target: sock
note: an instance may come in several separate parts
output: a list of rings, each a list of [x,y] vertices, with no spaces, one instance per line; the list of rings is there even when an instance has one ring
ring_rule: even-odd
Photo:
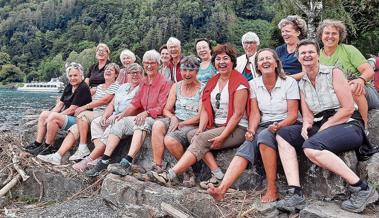
[[[45,148],[47,148],[51,146],[51,144],[45,143]]]
[[[303,196],[302,189],[302,188],[298,186],[294,186],[292,185],[288,187],[293,188],[294,188],[294,193],[300,196]]]
[[[41,143],[36,141],[33,143],[37,146],[39,146],[43,144]]]
[[[170,180],[174,180],[172,179],[176,178],[176,174],[174,170],[170,168],[168,171],[168,175],[167,173],[168,177],[168,179]]]
[[[88,150],[87,144],[79,144],[78,149],[78,150],[82,150],[80,151],[84,150]]]
[[[103,155],[102,160],[101,158],[102,163],[107,164],[109,164],[110,158],[111,157],[107,155]]]
[[[357,183],[353,184],[350,185],[354,187],[359,187],[363,190],[367,190],[368,189],[368,185],[367,182],[363,181],[360,179]]]
[[[131,156],[127,155],[125,159],[130,163],[132,163],[133,159]]]
[[[214,176],[219,180],[222,180],[224,176],[224,174],[220,168],[218,168],[216,169],[211,171]]]

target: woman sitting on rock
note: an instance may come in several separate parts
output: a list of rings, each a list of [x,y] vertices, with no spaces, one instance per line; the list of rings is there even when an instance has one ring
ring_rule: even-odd
[[[51,111],[44,111],[39,115],[36,141],[25,147],[26,151],[35,155],[37,155],[43,151],[48,150],[52,147],[58,130],[61,128],[66,130],[76,123],[76,118],[74,115],[76,109],[91,102],[91,96],[89,87],[84,81],[84,75],[83,68],[80,64],[72,63],[66,66],[66,73],[69,83],[65,88],[60,99]],[[45,137],[45,143],[42,142]]]
[[[114,94],[119,87],[118,83],[115,82],[117,77],[119,73],[119,69],[118,65],[114,63],[109,63],[105,68],[104,75],[105,83],[98,86],[94,95],[91,102],[83,106],[79,107],[75,110],[75,115],[77,116],[76,125],[71,126],[68,133],[58,151],[54,148],[50,149],[49,154],[42,154],[37,156],[40,160],[47,162],[57,165],[61,165],[61,159],[65,153],[72,149],[78,139],[79,139],[79,145],[74,155],[70,156],[69,160],[81,160],[86,156],[90,154],[90,152],[87,146],[87,140],[89,128],[92,121],[96,118],[102,115],[102,114],[109,102],[111,102],[114,96]]]
[[[81,172],[85,171],[88,167],[88,165],[94,165],[95,162],[92,162],[103,155],[105,150],[105,146],[110,130],[111,126],[114,124],[116,116],[127,108],[136,94],[139,90],[139,85],[142,78],[143,73],[143,69],[138,63],[133,63],[128,65],[125,70],[128,78],[127,79],[128,83],[122,84],[116,92],[113,100],[107,107],[104,112],[102,116],[95,119],[91,122],[91,136],[95,147],[91,154],[79,162],[71,166],[77,171]]]
[[[216,188],[212,187],[208,189],[208,193],[217,200],[222,200],[229,187],[234,183],[246,168],[249,162],[253,165],[258,153],[258,146],[263,160],[267,183],[267,192],[261,199],[263,203],[276,201],[279,196],[276,185],[277,169],[277,143],[275,137],[277,131],[282,128],[291,125],[295,123],[298,115],[298,101],[300,98],[296,80],[284,74],[282,69],[280,60],[274,50],[270,49],[263,49],[258,51],[255,60],[256,72],[261,76],[256,78],[249,82],[251,95],[251,110],[249,120],[249,127],[245,135],[246,141],[242,144],[231,162],[219,187]]]
[[[339,69],[333,66],[327,66],[319,64],[319,57],[320,51],[317,43],[311,40],[303,40],[299,42],[297,49],[297,55],[304,71],[305,75],[299,82],[303,120],[303,124],[290,126],[280,129],[277,133],[277,139],[280,157],[289,187],[285,198],[277,202],[278,209],[288,211],[292,211],[302,209],[305,205],[305,200],[300,185],[298,163],[295,148],[302,148],[305,154],[313,163],[334,173],[340,176],[348,183],[351,194],[350,198],[343,202],[341,208],[353,212],[362,212],[368,204],[375,202],[378,198],[378,194],[375,189],[357,176],[337,155],[343,152],[355,150],[359,148],[363,143],[367,142],[364,131],[364,124],[360,115],[354,108],[354,103],[348,82],[345,78],[344,73]]]
[[[129,171],[133,160],[139,151],[143,143],[147,133],[150,133],[153,124],[158,117],[162,116],[163,110],[166,103],[168,94],[171,86],[171,82],[167,81],[162,74],[157,71],[159,70],[160,54],[155,50],[150,50],[145,53],[143,57],[143,62],[144,70],[147,75],[141,82],[140,86],[140,90],[133,99],[129,107],[127,107],[124,111],[117,115],[116,123],[111,127],[104,154],[102,157],[93,168],[86,171],[86,175],[92,177],[99,175],[100,172],[108,167],[110,161],[110,157],[117,146],[123,137],[133,135],[132,141],[128,153],[127,157],[123,158],[120,163],[110,166],[109,171],[119,175],[126,175]]]
[[[151,141],[153,157],[152,171],[158,172],[163,172],[162,160],[163,158],[164,150],[165,146],[171,154],[178,160],[180,159],[183,154],[185,149],[189,144],[187,137],[188,132],[197,128],[199,121],[200,98],[203,86],[197,78],[197,75],[200,64],[197,58],[193,56],[186,56],[181,61],[181,73],[183,80],[174,84],[171,88],[167,102],[162,114],[167,118],[158,120],[153,124]],[[195,186],[195,180],[193,172],[189,171],[188,175],[183,183],[187,186]]]
[[[210,183],[217,184],[224,176],[222,171],[218,166],[214,157],[210,150],[216,150],[234,147],[239,145],[243,142],[247,126],[247,118],[246,113],[251,112],[247,109],[249,104],[249,84],[242,74],[234,70],[236,63],[236,52],[235,48],[228,44],[223,44],[215,47],[212,61],[215,65],[219,73],[210,79],[204,89],[202,97],[202,104],[199,128],[190,132],[189,135],[195,135],[191,141],[191,144],[174,167],[161,173],[157,173],[153,172],[153,175],[160,183],[165,184],[171,183],[178,175],[188,170],[193,164],[202,159],[206,160],[206,163],[211,170],[213,176],[207,181],[205,181],[200,184],[203,188],[207,188]]]
[[[126,69],[128,68],[128,66],[136,61],[136,57],[134,53],[128,49],[124,49],[121,53],[120,56],[120,60],[124,68],[120,69],[120,72],[117,78],[117,82],[120,84],[123,84],[128,82],[128,77]]]

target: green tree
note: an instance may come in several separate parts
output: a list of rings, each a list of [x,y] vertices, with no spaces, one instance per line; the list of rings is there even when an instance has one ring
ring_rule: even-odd
[[[11,64],[6,64],[2,66],[0,73],[0,81],[4,84],[11,82],[22,82],[25,76],[25,75],[21,70],[21,69]]]

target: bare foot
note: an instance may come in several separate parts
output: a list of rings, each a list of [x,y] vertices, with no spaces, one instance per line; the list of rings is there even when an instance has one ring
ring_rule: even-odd
[[[215,188],[213,185],[214,184],[209,184],[210,187],[207,190],[208,194],[209,194],[217,201],[222,201],[224,198],[225,193],[221,191],[220,187]]]
[[[266,195],[261,196],[261,202],[263,203],[267,203],[277,201],[279,199],[279,195],[276,189],[268,189],[265,194]]]

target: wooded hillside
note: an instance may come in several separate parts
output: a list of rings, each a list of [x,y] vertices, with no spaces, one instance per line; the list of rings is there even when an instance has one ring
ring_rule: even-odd
[[[281,44],[281,38],[276,26],[279,20],[287,15],[296,13],[306,18],[305,14],[296,6],[296,2],[307,4],[311,1],[282,0],[278,1],[270,0],[182,0],[178,1],[170,0],[104,0],[100,1],[92,0],[0,0],[0,79],[3,83],[36,80],[45,80],[62,75],[64,63],[68,61],[76,61],[82,63],[87,70],[90,64],[94,63],[94,48],[99,41],[110,45],[112,61],[119,62],[119,55],[122,49],[127,48],[135,52],[140,59],[145,51],[153,48],[157,49],[171,36],[175,36],[181,40],[183,49],[185,54],[195,53],[193,43],[196,38],[205,37],[211,39],[214,44],[225,42],[233,42],[242,52],[240,40],[241,36],[247,31],[255,31],[261,39],[261,47],[273,47]],[[354,1],[338,0],[334,1],[323,1],[323,9],[321,15],[316,19],[333,18],[344,20],[349,28],[348,42],[358,47],[364,55],[379,52],[379,14],[377,9],[379,5],[379,0],[366,0]]]

